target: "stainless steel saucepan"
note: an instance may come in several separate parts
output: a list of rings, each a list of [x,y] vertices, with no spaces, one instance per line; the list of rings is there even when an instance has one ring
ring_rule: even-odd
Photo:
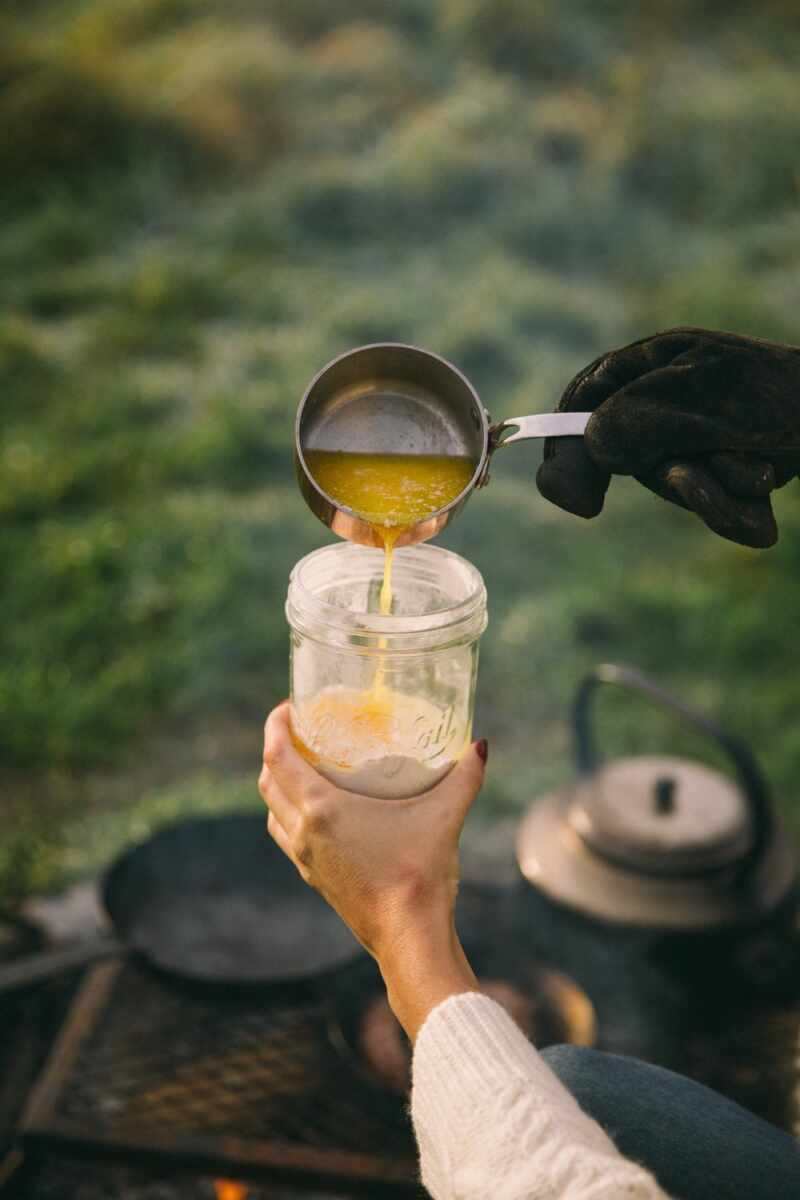
[[[451,456],[469,459],[475,466],[467,486],[451,502],[404,531],[397,541],[398,546],[422,542],[438,534],[462,509],[473,490],[488,483],[490,458],[497,448],[522,440],[561,436],[582,436],[591,413],[549,413],[506,419],[493,425],[472,384],[457,368],[438,355],[410,345],[383,343],[364,346],[342,354],[323,368],[311,382],[299,406],[295,426],[295,463],[300,490],[313,512],[340,537],[369,546],[382,545],[372,526],[353,510],[337,502],[319,486],[309,468],[306,454],[312,451]]]

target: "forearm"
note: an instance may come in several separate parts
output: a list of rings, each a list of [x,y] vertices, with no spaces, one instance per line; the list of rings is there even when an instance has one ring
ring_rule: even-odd
[[[376,955],[393,1012],[415,1046],[412,1110],[423,1181],[435,1200],[476,1200],[492,1193],[500,1200],[518,1200],[535,1192],[552,1199],[612,1200],[623,1194],[634,1200],[667,1200],[648,1172],[623,1159],[597,1124],[585,1115],[509,1017],[481,993],[453,925],[450,900],[444,888],[441,895],[405,902],[385,927]]]
[[[449,913],[436,911],[423,915],[409,914],[408,918],[400,923],[396,934],[387,943],[378,960],[392,1010],[412,1043],[428,1016],[438,1005],[451,996],[479,990],[479,985],[465,955]]]
[[[624,1194],[632,1200],[667,1200],[648,1173],[622,1159],[598,1125],[585,1115],[509,1017],[483,996],[455,931],[448,894],[404,904],[382,939],[377,957],[393,1012],[415,1046],[412,1110],[424,1182],[436,1200],[452,1200],[457,1195],[469,1200],[492,1193],[503,1200],[516,1200],[536,1189],[550,1198],[590,1196],[602,1200]]]

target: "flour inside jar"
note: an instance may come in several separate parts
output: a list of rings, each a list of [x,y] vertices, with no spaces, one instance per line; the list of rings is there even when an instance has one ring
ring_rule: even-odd
[[[434,786],[454,764],[464,748],[463,738],[459,741],[452,709],[443,709],[422,696],[410,696],[383,685],[366,690],[337,686],[324,689],[294,709],[293,735],[297,747],[319,772],[334,783],[348,790],[384,799],[394,799],[419,794]]]

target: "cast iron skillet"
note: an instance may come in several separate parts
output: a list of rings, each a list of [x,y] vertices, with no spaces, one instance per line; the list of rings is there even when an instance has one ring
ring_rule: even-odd
[[[0,970],[0,992],[26,985],[96,959],[133,951],[169,975],[200,984],[254,985],[298,982],[343,966],[363,952],[340,918],[299,876],[294,867],[266,834],[264,815],[248,813],[190,819],[164,828],[146,841],[125,851],[108,870],[102,885],[102,899],[115,933],[66,950],[35,955]]]

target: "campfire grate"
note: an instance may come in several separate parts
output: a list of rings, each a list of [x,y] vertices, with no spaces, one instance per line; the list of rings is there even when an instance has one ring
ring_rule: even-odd
[[[165,1175],[164,1170],[150,1171],[135,1167],[87,1165],[64,1157],[49,1156],[47,1161],[28,1173],[24,1192],[25,1196],[35,1195],[36,1200],[137,1200],[216,1200],[217,1195],[212,1178],[204,1179],[191,1175],[183,1177]],[[242,1193],[248,1200],[291,1200],[297,1194],[248,1183]],[[336,1200],[330,1196],[319,1196],[308,1200]]]
[[[417,1182],[413,1136],[403,1100],[373,1083],[362,1061],[342,1046],[343,1016],[363,993],[369,960],[363,957],[322,986],[255,992],[190,988],[148,968],[132,957],[93,967],[86,974],[23,1115],[20,1136],[25,1159],[11,1200],[203,1200],[215,1196],[214,1179],[239,1179],[248,1184],[247,1200],[277,1200],[302,1192],[308,1196],[425,1197]],[[713,956],[706,940],[694,941],[679,960],[672,944],[638,934],[610,941],[606,933],[572,921],[570,938],[545,902],[525,893],[463,887],[459,900],[462,933],[489,930],[497,956],[487,974],[512,980],[521,946],[540,963],[559,960],[592,998],[599,1018],[599,1048],[635,1054],[698,1078],[794,1133],[800,1130],[800,1011],[794,986],[770,1000],[760,990],[745,996],[742,975],[721,969],[731,956],[724,946]]]
[[[60,1148],[81,1155],[114,1157],[138,1164],[150,1161],[214,1175],[296,1182],[300,1186],[356,1185],[372,1196],[425,1195],[417,1184],[413,1135],[403,1103],[375,1090],[344,1063],[328,1037],[328,1010],[323,996],[310,992],[268,1002],[261,997],[209,994],[176,985],[131,960],[97,965],[88,974],[46,1068],[33,1093],[23,1121],[23,1143],[28,1153]]]

